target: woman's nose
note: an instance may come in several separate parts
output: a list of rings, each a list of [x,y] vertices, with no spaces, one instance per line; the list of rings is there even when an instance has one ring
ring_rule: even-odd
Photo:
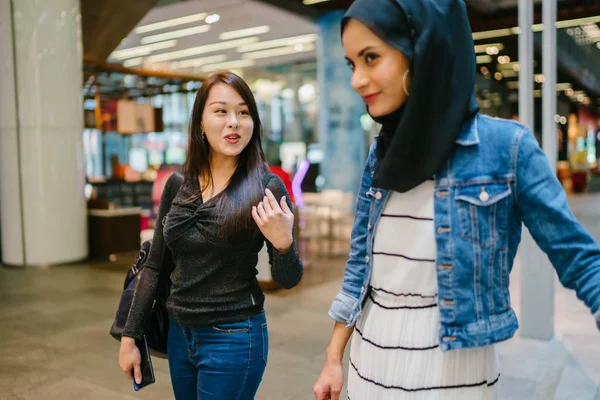
[[[239,124],[236,116],[233,114],[229,119],[228,123],[228,127],[231,128],[237,129],[239,126]]]
[[[351,79],[351,85],[354,90],[358,92],[368,84],[368,79],[367,75],[363,73],[360,69],[356,69],[353,73]]]

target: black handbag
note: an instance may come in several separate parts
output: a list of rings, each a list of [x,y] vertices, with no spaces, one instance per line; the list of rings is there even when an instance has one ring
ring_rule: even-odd
[[[148,345],[153,355],[162,358],[166,358],[167,352],[167,341],[169,322],[169,316],[167,311],[166,302],[170,292],[170,275],[174,267],[172,255],[169,249],[165,244],[157,290],[150,315],[146,325],[145,334]],[[143,269],[151,248],[151,241],[147,241],[142,244],[139,254],[125,277],[122,294],[115,318],[110,331],[111,336],[120,341],[125,327],[140,274]],[[169,208],[183,180],[183,176],[176,172],[174,183],[170,186],[169,200]]]

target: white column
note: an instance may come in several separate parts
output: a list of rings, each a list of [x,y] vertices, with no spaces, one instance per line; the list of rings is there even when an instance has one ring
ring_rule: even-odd
[[[3,90],[0,94],[0,216],[2,239],[2,263],[17,266],[31,266],[55,264],[81,260],[87,258],[87,221],[84,191],[85,180],[82,145],[83,113],[81,92],[82,84],[82,48],[79,0],[54,0],[50,2],[35,0],[0,0],[0,86]]]
[[[524,227],[522,243],[519,252],[521,264],[521,336],[529,338],[543,340],[549,340],[554,336],[553,326],[554,304],[554,272],[547,257],[537,246],[528,230]],[[521,122],[533,130],[534,126],[533,79],[533,62],[534,58],[533,45],[533,0],[519,0],[519,24],[520,28],[519,45],[520,74],[519,81],[519,117]],[[544,132],[548,130],[546,115],[549,109],[546,97],[554,95],[554,111],[552,111],[552,128],[556,127],[554,120],[556,101],[555,81],[556,77],[556,64],[554,64],[554,82],[550,81],[544,87]],[[545,31],[544,38],[543,54],[544,60],[544,75],[547,71],[546,59],[555,55],[557,42],[547,43]],[[544,148],[548,154],[554,155],[550,158],[553,167],[556,163],[556,131],[554,131],[554,138],[547,141],[544,133]],[[556,10],[554,7],[554,20],[548,26],[548,1],[544,1],[544,22],[546,31],[555,29]]]

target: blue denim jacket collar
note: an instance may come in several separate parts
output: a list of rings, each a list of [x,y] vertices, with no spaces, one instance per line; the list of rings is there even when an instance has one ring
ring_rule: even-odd
[[[456,143],[462,146],[468,146],[477,145],[480,143],[478,131],[478,125],[477,118],[473,118],[465,122],[462,127],[458,138],[456,141]]]

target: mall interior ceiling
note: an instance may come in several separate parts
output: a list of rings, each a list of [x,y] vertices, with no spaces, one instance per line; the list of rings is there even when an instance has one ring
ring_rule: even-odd
[[[294,44],[305,48],[302,56],[295,51],[281,52],[282,56],[274,57],[267,51],[255,51],[237,55],[233,48],[220,56],[228,61],[251,63],[257,67],[293,62],[299,62],[311,57],[316,58],[314,36],[317,31],[315,23],[321,14],[334,10],[346,9],[354,0],[218,0],[128,0],[128,12],[122,12],[122,0],[81,0],[84,59],[114,62],[122,62],[126,66],[133,65],[135,60],[129,59],[124,62],[112,58],[116,52],[133,46],[139,49],[144,43],[144,35],[134,35],[136,27],[168,18],[178,17],[209,8],[218,9],[225,17],[209,32],[189,38],[180,38],[173,49],[155,51],[150,59],[168,58],[163,53],[174,54],[180,67],[193,63],[194,59],[177,55],[190,47],[203,47],[220,42],[223,32],[244,28],[250,14],[253,25],[270,25],[270,31],[261,35],[261,43],[266,40],[274,43],[293,34],[296,39],[307,39],[307,44]],[[476,37],[475,44],[482,48],[478,58],[478,71],[485,75],[486,71],[499,80],[504,80],[514,92],[518,75],[518,35],[513,33],[518,25],[518,0],[466,0],[473,32],[487,32],[499,30],[513,30],[512,34],[496,36],[491,35]],[[593,62],[597,57],[598,63],[592,63],[592,71],[587,71],[583,68],[567,68],[559,62],[558,82],[571,82],[571,90],[576,98],[579,91],[585,91],[594,103],[600,104],[600,71],[594,71],[594,65],[600,65],[600,27],[597,21],[577,23],[581,18],[600,17],[600,0],[558,0],[557,21],[574,21],[569,34],[575,39],[589,39],[581,29],[593,29],[599,36],[574,51],[590,52]],[[541,45],[536,44],[535,75],[541,75]],[[541,24],[541,0],[534,0],[535,6],[534,24]],[[241,5],[254,4],[250,9],[237,12]],[[205,69],[181,71],[188,73],[205,73]],[[217,59],[212,53],[201,57]],[[541,82],[536,83],[537,92],[541,89]],[[251,44],[256,50],[260,50],[258,44]],[[173,27],[166,31],[181,29],[181,27]],[[486,63],[485,58],[493,61]]]

